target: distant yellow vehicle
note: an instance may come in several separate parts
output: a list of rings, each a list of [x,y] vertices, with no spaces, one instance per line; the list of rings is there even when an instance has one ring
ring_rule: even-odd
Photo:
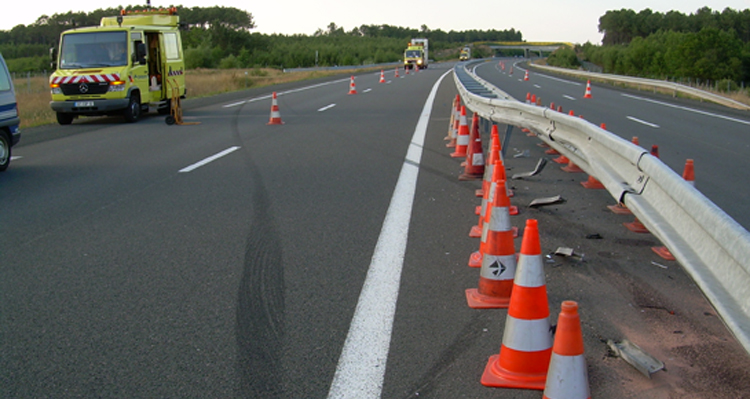
[[[182,99],[185,95],[185,66],[176,8],[165,10],[149,10],[130,13],[123,10],[120,16],[102,18],[100,26],[71,29],[61,33],[59,53],[52,56],[57,70],[50,76],[51,101],[50,106],[56,112],[58,123],[66,126],[79,116],[114,115],[124,115],[126,122],[136,122],[144,112],[149,111],[149,104],[154,105],[160,113],[169,113],[171,99],[174,93],[169,87],[176,87]]]
[[[428,67],[428,39],[422,38],[413,38],[404,53],[404,69],[424,69]]]
[[[459,61],[465,61],[470,59],[471,57],[471,48],[469,47],[464,47],[461,51],[459,59],[461,60]]]

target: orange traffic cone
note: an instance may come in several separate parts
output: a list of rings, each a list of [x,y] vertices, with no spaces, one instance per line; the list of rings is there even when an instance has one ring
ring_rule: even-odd
[[[529,81],[529,74],[528,70],[526,70],[524,78],[524,81]]]
[[[454,152],[449,155],[453,158],[465,157],[466,155],[469,142],[469,128],[467,124],[466,115],[466,107],[461,105],[461,111],[460,115],[458,132],[456,142],[456,148]]]
[[[398,78],[399,78],[399,69],[397,66],[395,69],[395,76],[393,77]]]
[[[279,125],[283,124],[280,114],[277,99],[277,93],[273,91],[272,100],[272,104],[269,121],[266,125]]]
[[[505,192],[505,180],[499,180],[496,184],[493,203],[484,222],[482,243],[480,244],[482,259],[478,288],[465,290],[469,307],[477,309],[484,308],[508,308],[516,269],[516,257],[508,209],[511,204]],[[495,173],[497,177],[499,168],[496,163]]]
[[[632,210],[631,212],[624,203],[620,202],[619,202],[615,205],[609,205],[607,206],[613,213],[618,214],[626,215],[627,214],[632,214]]]
[[[354,76],[351,76],[350,83],[350,89],[348,93],[349,95],[356,94],[357,94],[357,92],[354,80]]]
[[[491,182],[494,162],[497,157],[502,157],[501,148],[501,144],[499,140],[499,133],[497,125],[493,125],[491,131],[490,148],[487,159],[483,180],[482,188],[475,190],[475,197],[484,197],[484,194],[488,189]],[[494,149],[496,145],[498,149]]]
[[[587,81],[587,82],[584,98],[592,98],[591,87],[590,80]]]
[[[657,158],[659,158],[659,150],[658,145],[652,145],[652,147],[650,153],[653,156]]]
[[[580,182],[583,187],[589,189],[603,189],[605,188],[601,182],[593,176],[589,175],[588,181]]]
[[[545,399],[590,399],[590,393],[581,326],[578,311],[578,304],[574,301],[564,301],[562,304],[557,326],[543,397]]]
[[[571,161],[569,161],[567,165],[563,167],[560,169],[568,173],[582,173],[584,172],[580,167],[576,165]]]
[[[513,75],[513,66],[511,66],[509,73],[509,75]]]
[[[468,180],[478,180],[483,178],[484,174],[485,166],[483,148],[481,136],[477,128],[474,137],[475,137],[468,149],[467,153],[465,169],[463,174],[459,175],[459,180],[465,181]],[[473,117],[478,118],[476,112]]]
[[[457,144],[458,134],[459,129],[460,125],[461,109],[460,100],[455,104],[454,115],[455,113],[454,121],[454,125],[452,130],[450,142],[446,144],[446,148],[455,148]]]
[[[467,142],[467,147],[465,159],[459,166],[465,167],[468,159],[472,156],[473,144],[476,138],[479,134],[479,118],[477,113],[473,113],[472,117],[472,121],[470,127],[470,131],[469,138]]]
[[[489,204],[494,200],[493,194],[496,190],[495,183],[492,179],[494,176],[494,168],[502,164],[502,161],[498,162],[500,158],[500,151],[499,137],[496,133],[498,129],[493,124],[493,132],[491,140],[491,148],[489,157],[489,164],[485,169],[485,177],[483,181],[482,196],[481,204],[479,207],[479,216],[478,223],[470,229],[469,237],[476,238],[482,237],[484,221]],[[481,256],[477,263],[476,267],[481,266]],[[503,176],[497,176],[500,180]]]
[[[559,164],[565,164],[570,163],[570,161],[566,156],[562,155],[561,156],[553,159],[552,161],[555,162]]]
[[[384,70],[381,70],[380,78],[379,83],[386,83],[386,81],[384,75]]]
[[[627,223],[623,223],[623,225],[631,231],[635,233],[639,233],[644,234],[649,232],[645,225],[636,217],[632,222]]]
[[[529,92],[527,92],[526,99],[526,103],[529,104],[531,103],[531,93]]]
[[[455,112],[457,102],[461,101],[460,100],[460,96],[461,95],[457,94],[453,101],[451,108],[451,116],[449,121],[448,132],[444,140],[451,140],[455,132],[453,131],[454,125],[454,121],[461,115],[456,115],[456,110]]]
[[[490,357],[480,381],[485,386],[543,390],[547,376],[547,372],[551,356],[553,342],[552,331],[549,320],[549,308],[537,220],[529,219],[526,224],[503,335],[502,344],[498,355]]]
[[[694,169],[694,160],[692,159],[687,159],[686,162],[683,173],[683,178],[686,182],[692,186],[695,186],[695,181],[694,183],[695,178]]]

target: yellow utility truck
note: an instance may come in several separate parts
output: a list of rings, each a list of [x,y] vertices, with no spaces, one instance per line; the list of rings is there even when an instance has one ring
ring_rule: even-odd
[[[180,98],[185,98],[185,66],[176,8],[155,10],[123,11],[119,16],[102,18],[99,26],[72,29],[61,33],[59,51],[53,48],[52,57],[57,70],[50,76],[51,107],[56,113],[58,122],[62,125],[70,124],[77,116],[123,115],[127,122],[137,122],[144,112],[148,112],[150,105],[155,107],[159,113],[166,114],[170,113],[170,103],[176,87]]]
[[[404,53],[404,69],[424,69],[428,67],[428,39],[424,38],[412,38],[408,46]]]
[[[460,58],[459,56],[460,61],[466,61],[470,59],[471,59],[471,48],[467,46],[462,49],[460,53]]]

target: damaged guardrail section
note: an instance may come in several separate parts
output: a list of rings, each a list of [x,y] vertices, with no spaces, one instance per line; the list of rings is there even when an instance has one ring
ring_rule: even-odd
[[[672,253],[701,289],[746,351],[750,354],[750,233],[663,163],[644,149],[618,137],[580,118],[566,115],[547,108],[518,102],[506,94],[492,99],[479,96],[468,91],[454,72],[454,80],[466,107],[483,118],[497,123],[527,128],[536,133],[539,138],[567,157],[587,173],[600,181],[615,200],[625,203],[635,215]],[[478,82],[486,86],[490,84],[458,65],[462,74],[469,73]]]

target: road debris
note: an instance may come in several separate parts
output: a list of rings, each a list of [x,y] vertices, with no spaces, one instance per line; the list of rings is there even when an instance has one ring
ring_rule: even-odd
[[[558,196],[543,198],[533,199],[529,205],[531,208],[544,206],[556,204],[565,202],[565,201],[560,195],[556,195]]]
[[[653,261],[650,263],[652,264],[659,267],[664,269],[668,269],[668,266],[663,265]]]
[[[592,234],[590,234],[585,237],[587,239],[603,239],[603,236],[600,235],[602,234],[596,233]]]
[[[625,339],[618,343],[611,340],[607,340],[607,344],[614,353],[614,355],[620,357],[646,377],[651,378],[651,374],[663,369],[664,369],[664,363],[646,353],[637,345]]]
[[[533,176],[538,174],[543,170],[547,163],[547,159],[543,157],[544,158],[540,158],[534,170],[529,172],[524,172],[515,174],[510,178],[513,179],[522,179],[524,178]]]

